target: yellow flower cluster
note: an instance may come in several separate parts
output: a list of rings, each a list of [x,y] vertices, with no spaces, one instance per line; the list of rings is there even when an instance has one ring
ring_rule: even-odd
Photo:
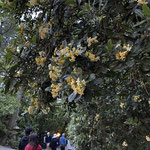
[[[133,98],[135,102],[141,102],[143,100],[139,98],[141,97],[138,95],[136,96],[133,97]]]
[[[49,75],[52,80],[52,81],[56,81],[57,78],[61,76],[60,72],[61,74],[61,68],[57,66],[55,66],[49,65],[49,71],[50,69]]]
[[[127,45],[123,45],[123,49],[129,52],[130,50],[131,52],[132,47],[132,45],[131,47],[128,43]]]
[[[135,0],[140,4],[147,4],[146,0]]]
[[[10,51],[14,53],[15,51],[15,47],[14,49],[13,45],[9,44],[11,45],[8,45],[8,47],[10,50]]]
[[[120,52],[122,51],[118,52],[115,56],[117,60],[124,60],[126,57],[128,53],[128,51]]]
[[[58,92],[59,92],[61,87],[61,83],[57,83],[59,84],[52,84],[51,86],[52,90],[51,93],[53,98],[56,98],[58,96]]]
[[[30,46],[30,42],[28,40],[26,43],[25,41],[25,46],[29,47]]]
[[[99,114],[96,114],[95,119],[96,123],[99,119]]]
[[[37,109],[39,108],[39,104],[37,98],[33,98],[32,96],[31,101]]]
[[[89,47],[90,47],[92,43],[98,43],[97,37],[91,38],[92,37],[87,38],[88,46]]]
[[[125,105],[126,104],[121,102],[120,104],[120,108],[122,108],[122,109],[126,107]]]
[[[86,57],[90,57],[89,58],[92,62],[96,62],[101,58],[98,56],[96,57],[95,55],[90,52],[86,52],[85,55]]]
[[[31,114],[33,113],[33,108],[34,107],[30,106],[28,108],[28,113]]]
[[[49,24],[50,23],[46,24],[45,28],[44,26],[40,26],[39,30],[39,34],[41,39],[45,39],[46,37],[47,32],[48,33],[49,28]]]
[[[36,57],[35,60],[37,65],[42,66],[44,66],[44,64],[46,61],[46,57],[44,57],[45,53],[46,52],[41,51],[40,53],[39,51],[40,57]]]
[[[36,64],[39,65],[43,66],[44,64],[45,61],[46,63],[46,57],[45,57],[39,56],[41,57],[36,57],[35,60],[36,60]]]
[[[146,136],[146,140],[150,142],[150,137],[148,136]]]
[[[123,141],[122,145],[123,147],[127,147],[128,145],[126,141]]]
[[[77,82],[73,77],[69,76],[71,77],[67,77],[66,82],[67,80],[68,85],[71,85],[71,88],[77,93],[81,95],[85,94],[84,93],[84,91],[86,84],[85,80],[80,80],[78,77]]]
[[[38,84],[37,83],[33,83],[31,87],[33,88],[37,88],[38,86]]]
[[[34,5],[38,5],[38,4],[37,0],[30,0],[30,4],[34,6]]]

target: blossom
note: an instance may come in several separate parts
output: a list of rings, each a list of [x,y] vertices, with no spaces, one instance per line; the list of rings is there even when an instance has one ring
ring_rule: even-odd
[[[40,26],[39,30],[39,34],[41,39],[45,39],[46,37],[46,35],[48,31],[48,26],[45,27],[41,26]]]
[[[121,52],[122,51],[118,52],[115,56],[117,60],[124,60],[126,57],[128,53],[127,51]]]
[[[99,114],[96,114],[95,119],[96,123],[99,119]]]
[[[38,4],[37,0],[30,0],[30,4],[34,6],[34,5],[38,5]]]
[[[45,61],[46,63],[46,57],[45,57],[39,56],[41,57],[37,57],[35,58],[36,64],[40,66],[40,65],[43,66],[44,64]]]
[[[150,137],[148,136],[146,136],[146,140],[149,141],[150,141]]]
[[[53,98],[56,98],[58,96],[58,92],[59,92],[61,87],[61,83],[57,83],[59,84],[52,84],[51,86],[52,90],[51,93]]]
[[[30,106],[28,108],[28,113],[31,114],[33,113],[33,108],[34,107]]]
[[[135,0],[140,4],[147,4],[146,0]]]
[[[124,147],[128,146],[127,142],[125,141],[123,141],[122,146]]]
[[[123,49],[129,52],[130,50],[131,52],[132,47],[132,45],[131,47],[128,43],[128,45],[123,45]]]
[[[97,43],[98,42],[97,37],[91,38],[90,36],[87,40],[88,44],[88,47],[90,47],[92,43]]]
[[[86,52],[85,55],[86,57],[90,57],[88,58],[93,62],[97,62],[100,58],[98,55],[96,58],[95,54],[93,54],[90,52]]]
[[[25,46],[29,47],[30,46],[30,42],[28,40],[26,43],[25,41]]]
[[[126,103],[120,103],[120,108],[122,108],[122,109],[126,107],[125,104]]]

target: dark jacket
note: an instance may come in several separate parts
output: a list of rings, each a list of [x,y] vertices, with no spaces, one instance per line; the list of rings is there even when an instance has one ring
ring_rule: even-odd
[[[19,146],[19,150],[24,150],[29,141],[29,136],[23,136],[21,140],[20,141]]]
[[[56,147],[60,144],[59,143],[57,138],[52,138],[50,145],[51,148],[58,148]]]
[[[50,143],[52,138],[51,136],[47,137],[49,136],[46,136],[46,143]]]

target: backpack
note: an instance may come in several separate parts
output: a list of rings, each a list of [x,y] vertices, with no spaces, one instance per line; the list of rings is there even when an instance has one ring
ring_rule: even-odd
[[[19,146],[19,150],[24,150],[29,141],[29,136],[23,136],[21,140],[20,141]]]

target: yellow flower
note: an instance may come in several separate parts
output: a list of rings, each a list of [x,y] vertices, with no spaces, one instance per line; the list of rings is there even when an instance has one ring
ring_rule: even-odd
[[[40,51],[39,54],[40,56],[44,56],[45,54],[45,52],[44,51]]]
[[[76,57],[77,56],[81,54],[79,50],[76,50],[75,53]]]
[[[36,83],[32,83],[34,84],[30,87],[35,88],[39,87],[38,86],[38,84]]]
[[[29,47],[30,46],[30,42],[28,40],[26,43],[25,41],[25,46]]]
[[[57,46],[54,51],[54,55],[56,55],[57,50]]]
[[[134,101],[137,102],[139,100],[140,96],[138,95],[139,96],[134,96]]]
[[[85,55],[86,57],[90,57],[88,58],[93,62],[95,62],[99,60],[101,58],[98,56],[96,57],[95,55],[90,52],[86,52]]]
[[[49,75],[52,80],[52,81],[56,81],[57,76],[51,71],[50,70]]]
[[[98,37],[91,38],[90,36],[87,40],[88,44],[88,47],[90,47],[92,43],[97,43],[98,41],[96,38]]]
[[[45,39],[46,37],[46,35],[48,31],[48,27],[46,27],[40,26],[39,30],[39,34],[41,39]]]
[[[34,5],[38,5],[38,4],[37,0],[30,0],[30,4],[34,6]]]
[[[77,73],[77,68],[75,67],[73,71],[76,75],[78,72]]]
[[[96,114],[95,119],[96,123],[99,119],[99,114]]]
[[[150,137],[148,136],[146,136],[146,140],[149,141],[150,141]]]
[[[122,109],[126,107],[125,104],[126,103],[120,103],[120,108],[122,108]]]
[[[57,64],[58,62],[58,64],[63,66],[65,62],[65,60],[58,59]]]
[[[123,45],[123,49],[129,52],[130,50],[131,52],[132,47],[132,45],[131,47],[128,43],[128,45]]]
[[[128,53],[129,52],[126,51],[122,52],[118,52],[115,56],[117,60],[124,60],[126,57]]]
[[[57,84],[52,84],[51,86],[52,90],[51,93],[53,98],[56,98],[58,95],[59,90],[60,92],[61,84],[59,83]]]
[[[68,85],[72,85],[71,84],[73,78],[70,76],[66,78],[66,80],[68,84]]]
[[[150,105],[150,100],[148,102]]]
[[[127,147],[128,145],[125,140],[122,144],[123,147]]]
[[[37,65],[39,65],[43,66],[44,64],[45,61],[46,63],[46,57],[39,56],[41,57],[36,57],[35,60]]]
[[[140,4],[147,4],[146,0],[135,0]]]
[[[31,114],[33,113],[33,108],[34,107],[30,106],[28,108],[28,113]]]
[[[74,47],[71,49],[74,51],[77,49]]]

